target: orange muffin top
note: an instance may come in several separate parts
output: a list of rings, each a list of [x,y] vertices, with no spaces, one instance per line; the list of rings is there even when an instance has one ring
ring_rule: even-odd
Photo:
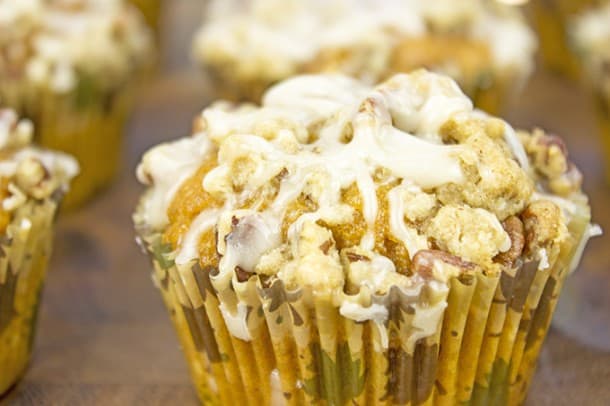
[[[589,207],[581,189],[581,177],[560,139],[540,131],[516,133],[507,123],[476,110],[452,79],[425,71],[399,75],[373,88],[344,76],[324,75],[300,76],[278,84],[267,92],[261,106],[218,103],[206,109],[196,120],[194,136],[155,147],[145,155],[138,169],[139,180],[149,186],[134,217],[141,236],[159,235],[166,249],[163,258],[181,268],[197,263],[210,272],[212,283],[219,291],[256,278],[264,284],[279,279],[291,290],[304,286],[341,304],[356,296],[358,303],[370,303],[371,296],[387,293],[391,286],[414,290],[423,283],[444,285],[450,277],[478,273],[493,274],[520,266],[525,262],[536,262],[541,270],[555,266],[566,243],[576,246],[598,230],[589,225]],[[582,222],[582,233],[571,233],[573,223]]]

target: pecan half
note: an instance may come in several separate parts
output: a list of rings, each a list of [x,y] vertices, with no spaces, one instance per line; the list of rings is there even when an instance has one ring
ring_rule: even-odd
[[[236,266],[235,269],[235,274],[239,282],[245,282],[254,274],[250,272],[249,272],[238,266]]]
[[[476,265],[470,262],[466,261],[459,257],[444,251],[438,250],[420,250],[414,255],[412,262],[414,271],[424,278],[429,279],[433,278],[433,268],[435,261],[440,261],[459,268],[463,271],[475,270]]]
[[[494,262],[501,264],[508,267],[512,267],[515,262],[521,255],[523,251],[525,243],[524,226],[521,220],[515,216],[511,216],[502,223],[504,229],[507,233],[511,241],[511,246],[509,250],[499,254],[494,258]]]

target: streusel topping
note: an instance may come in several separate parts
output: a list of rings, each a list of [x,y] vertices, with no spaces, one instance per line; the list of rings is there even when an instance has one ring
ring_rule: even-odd
[[[341,298],[347,293],[385,294],[392,285],[410,289],[427,280],[445,283],[452,275],[480,271],[494,273],[531,259],[546,267],[556,262],[560,245],[570,237],[567,226],[574,215],[569,206],[584,198],[580,190],[580,177],[563,150],[540,134],[517,133],[505,122],[477,111],[452,79],[425,71],[397,75],[374,88],[342,76],[327,75],[299,76],[279,84],[268,91],[261,106],[218,103],[204,110],[196,122],[194,136],[155,147],[145,155],[137,171],[140,181],[149,186],[135,220],[147,233],[160,233],[173,250],[171,258],[179,268],[198,260],[204,268],[215,269],[212,281],[219,290],[257,276],[262,279],[280,279],[291,289],[309,285],[316,293]]]

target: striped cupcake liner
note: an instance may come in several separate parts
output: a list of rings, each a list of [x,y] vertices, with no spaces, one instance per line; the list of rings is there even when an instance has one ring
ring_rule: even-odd
[[[327,298],[316,295],[304,288],[297,291],[287,290],[281,281],[265,282],[255,275],[245,282],[234,281],[230,289],[219,291],[214,287],[215,269],[202,269],[197,263],[178,267],[171,260],[170,248],[163,245],[158,234],[145,239],[145,246],[153,258],[155,281],[171,314],[201,400],[206,404],[223,404],[428,405],[518,405],[524,401],[559,293],[578,242],[589,222],[588,209],[569,226],[573,239],[562,248],[560,257],[554,266],[540,271],[537,262],[529,262],[501,275],[483,272],[464,274],[450,280],[446,285],[433,282],[423,283],[409,291],[393,288],[385,295],[373,297],[370,310],[384,308],[387,316],[381,320],[356,321],[345,316],[344,312]]]
[[[56,212],[57,205],[52,199],[41,202],[28,202],[14,213],[13,219],[6,232],[0,239],[0,395],[6,392],[19,378],[24,373],[30,358],[36,330],[36,322],[41,293],[51,249],[53,220]]]

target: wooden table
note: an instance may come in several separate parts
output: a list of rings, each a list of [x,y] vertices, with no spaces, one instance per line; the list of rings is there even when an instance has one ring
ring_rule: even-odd
[[[158,294],[151,281],[148,262],[135,245],[131,222],[131,214],[141,190],[133,175],[139,156],[152,144],[187,134],[193,117],[207,102],[204,82],[196,72],[170,76],[151,84],[130,126],[124,171],[113,187],[82,211],[62,217],[59,221],[54,255],[44,296],[35,355],[27,375],[4,402],[13,405],[167,405],[197,405],[197,400],[173,331]],[[595,220],[607,229],[609,233],[591,243],[580,270],[571,277],[567,289],[572,297],[581,297],[576,303],[564,300],[542,354],[540,365],[527,405],[610,405],[610,295],[610,210],[610,189],[604,183],[601,150],[596,137],[589,100],[579,87],[548,76],[538,74],[510,115],[512,123],[529,128],[536,123],[566,137],[574,158],[586,175],[585,189],[591,194]]]

